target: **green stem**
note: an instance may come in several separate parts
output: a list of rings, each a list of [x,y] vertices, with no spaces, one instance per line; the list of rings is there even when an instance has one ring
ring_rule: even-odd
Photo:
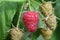
[[[30,37],[29,36],[30,40],[32,40],[33,33],[31,31],[29,35]]]
[[[17,28],[18,28],[20,20],[20,19],[22,12],[24,4],[23,2],[23,5],[22,5],[20,13],[18,19],[17,24]]]
[[[28,0],[29,5],[29,9],[31,12],[30,1],[31,0]]]

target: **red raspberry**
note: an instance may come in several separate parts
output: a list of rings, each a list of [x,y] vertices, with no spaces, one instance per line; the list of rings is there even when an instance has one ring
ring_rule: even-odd
[[[35,32],[37,28],[39,19],[39,16],[37,12],[33,11],[28,11],[24,12],[22,19],[24,23],[24,24],[28,30],[28,31],[33,32]]]

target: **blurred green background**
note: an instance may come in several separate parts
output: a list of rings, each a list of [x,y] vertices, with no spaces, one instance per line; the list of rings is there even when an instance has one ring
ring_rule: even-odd
[[[32,39],[29,38],[28,35],[29,35],[29,33],[24,26],[23,22],[23,23],[21,18],[22,18],[22,13],[27,10],[24,9],[24,6],[26,4],[26,0],[0,0],[0,40],[11,40],[9,36],[10,36],[8,31],[9,31],[9,29],[11,29],[12,26],[11,25],[13,23],[15,27],[17,25],[17,21],[19,16],[19,12],[21,14],[21,17],[20,18],[19,26],[21,29],[24,29],[25,32],[24,32],[24,36],[22,40],[44,40],[43,37],[40,35],[40,32],[39,29],[37,30],[37,32],[34,33],[33,32]],[[51,40],[60,40],[60,20],[57,20],[57,27],[56,30],[53,33]],[[53,6],[55,10],[55,14],[58,18],[60,18],[60,0],[45,0],[45,1],[53,1],[53,2],[57,2],[55,4],[53,4]],[[40,9],[38,8],[40,5],[39,4],[41,4],[41,0],[34,0],[31,2],[32,5],[29,6],[31,8],[31,10],[35,10],[35,11],[38,11]],[[41,20],[38,26],[38,28],[40,28],[40,26],[44,23]],[[40,14],[41,17],[43,16]],[[31,0],[28,1],[31,1]],[[26,9],[29,10],[29,9]],[[32,6],[34,6],[32,7]],[[21,12],[21,13],[20,12]]]

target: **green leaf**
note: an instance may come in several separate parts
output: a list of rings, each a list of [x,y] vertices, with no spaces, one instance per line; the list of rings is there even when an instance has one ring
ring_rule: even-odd
[[[57,0],[56,3],[55,11],[55,15],[60,18],[60,0]]]
[[[4,40],[6,37],[8,33],[9,28],[11,27],[11,23],[14,15],[16,11],[16,3],[8,2],[1,2],[0,5],[0,40]]]
[[[22,2],[27,0],[0,0],[0,2],[3,1],[14,2]]]
[[[44,40],[41,34],[37,39],[38,40]]]
[[[33,33],[32,38],[32,40],[36,40],[40,35],[40,29],[37,29],[37,31]]]
[[[60,38],[60,20],[57,20],[57,27],[54,33],[53,32],[52,40],[59,40]],[[60,17],[60,0],[56,0],[55,12],[55,14],[59,19]]]

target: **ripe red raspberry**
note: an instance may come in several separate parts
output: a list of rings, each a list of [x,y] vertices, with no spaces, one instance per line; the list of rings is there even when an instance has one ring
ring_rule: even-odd
[[[24,24],[28,30],[28,31],[33,32],[35,32],[37,28],[39,19],[39,16],[37,12],[33,11],[28,11],[24,12],[22,19],[24,23]]]

